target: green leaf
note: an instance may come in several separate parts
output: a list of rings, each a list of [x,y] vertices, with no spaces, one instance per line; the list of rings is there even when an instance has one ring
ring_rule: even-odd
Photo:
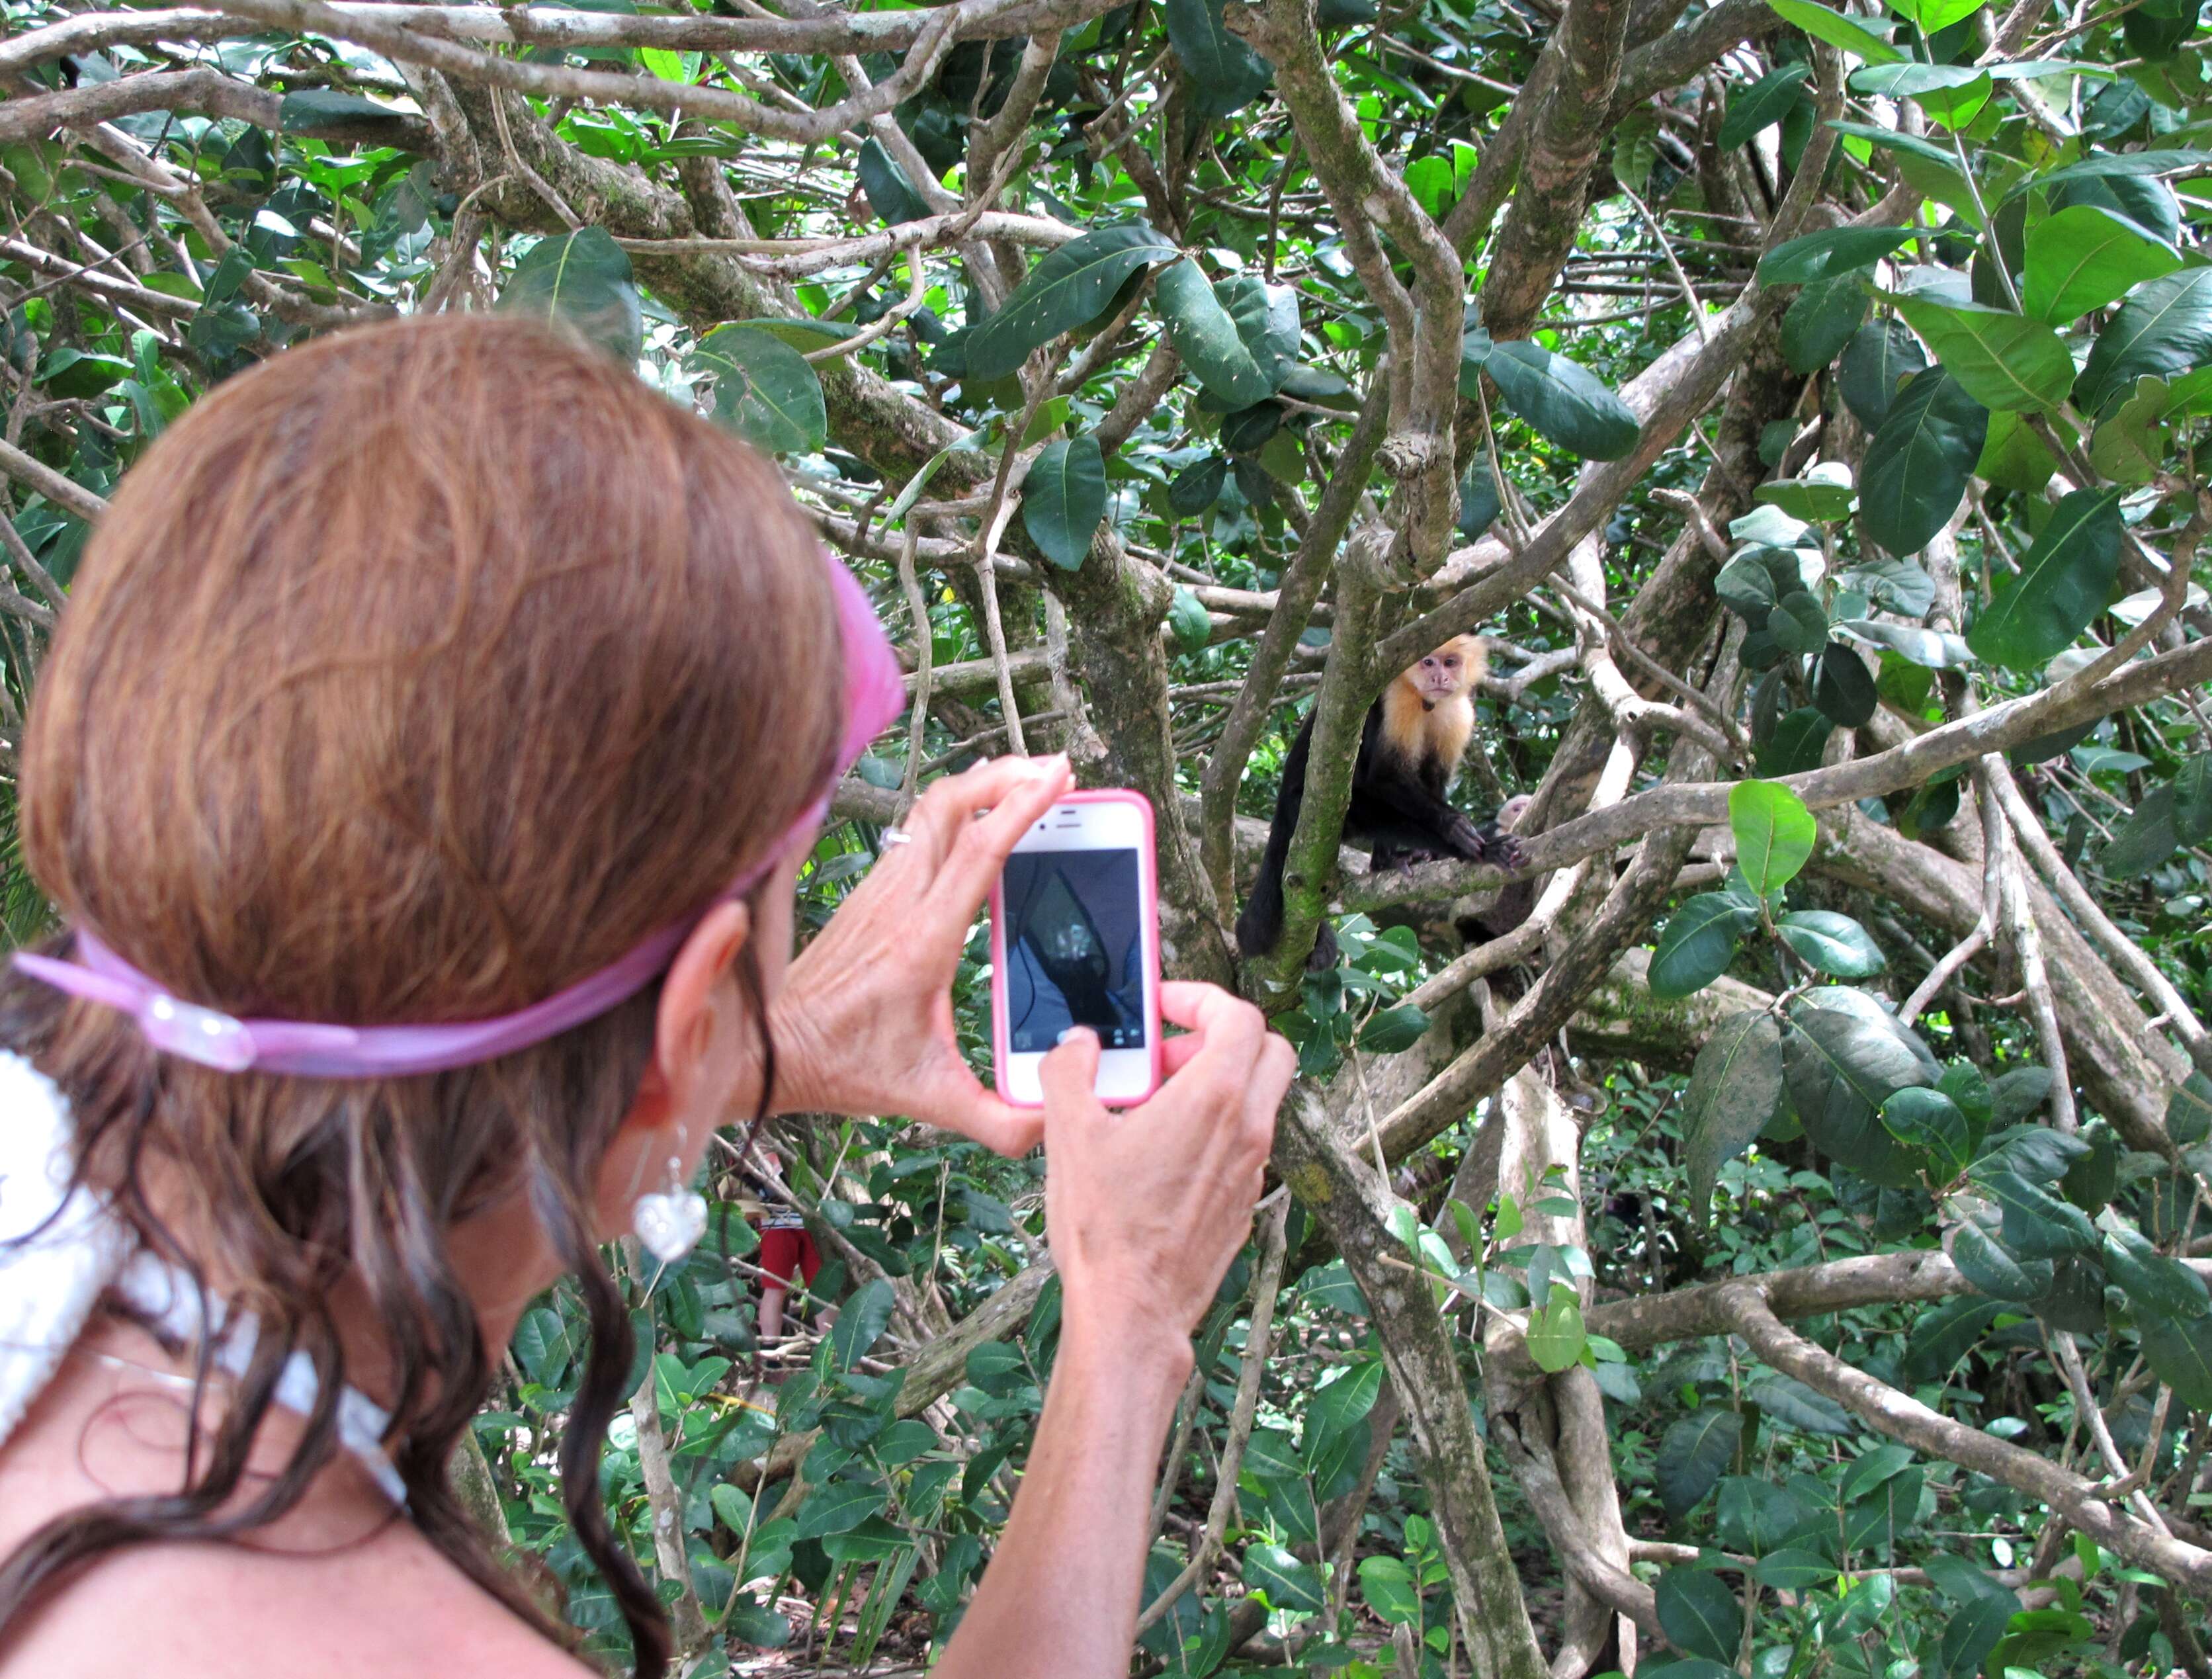
[[[642,353],[642,317],[630,259],[604,228],[591,225],[566,234],[541,239],[520,259],[500,297],[498,307],[572,325],[624,363],[634,366]]]
[[[2051,1287],[2056,1268],[2051,1260],[2023,1261],[2015,1258],[1978,1226],[1968,1220],[1955,1227],[1950,1247],[1951,1256],[1961,1274],[1978,1291],[1990,1298],[2012,1304],[2028,1304],[2042,1297]]]
[[[1808,283],[1835,278],[1872,266],[1915,235],[1915,229],[1900,227],[1856,228],[1849,226],[1827,229],[1792,239],[1764,254],[1758,265],[1756,277],[1762,286]]]
[[[1794,1430],[1835,1438],[1848,1438],[1858,1433],[1859,1425],[1844,1407],[1788,1377],[1769,1376],[1753,1383],[1746,1390],[1745,1398],[1759,1406],[1763,1414]]]
[[[1933,35],[1972,15],[1981,9],[1987,0],[1887,0],[1893,9],[1914,21],[1924,35]]]
[[[2017,671],[2039,668],[2070,645],[2106,605],[2117,580],[2120,550],[2124,538],[2117,490],[2075,490],[2062,499],[2022,561],[2018,576],[2000,579],[1991,604],[1978,614],[1966,638],[1974,654],[1990,663]]]
[[[830,1368],[839,1372],[848,1371],[876,1346],[888,1325],[895,1302],[892,1283],[879,1276],[868,1281],[842,1304],[836,1322],[827,1336]]]
[[[2153,480],[2164,459],[2168,441],[2165,422],[2174,404],[2171,387],[2161,379],[2147,374],[2136,381],[2134,390],[2111,405],[2094,429],[2089,453],[2092,465],[2101,477],[2124,485],[2145,485]]]
[[[1709,893],[1692,897],[1670,918],[1661,936],[1648,971],[1648,987],[1654,998],[1668,1001],[1690,995],[1717,978],[1733,960],[1740,936],[1756,924],[1756,916],[1724,894]]]
[[[1411,1047],[1427,1031],[1431,1017],[1413,1004],[1401,1004],[1378,1013],[1370,1019],[1359,1037],[1359,1048],[1374,1054],[1395,1054]]]
[[[1579,1361],[1588,1339],[1579,1301],[1565,1284],[1554,1285],[1552,1304],[1540,1311],[1532,1311],[1525,1339],[1531,1360],[1547,1373],[1557,1374]]]
[[[896,226],[925,219],[931,212],[904,169],[872,136],[862,143],[857,162],[857,176],[871,208],[887,225]]]
[[[1680,1522],[1711,1493],[1732,1461],[1741,1439],[1744,1421],[1741,1413],[1726,1408],[1709,1407],[1673,1423],[1662,1439],[1654,1461],[1655,1478],[1669,1518]]]
[[[1810,995],[1820,1001],[1802,1004],[1793,1012],[1784,1042],[1785,1078],[1794,1106],[1807,1135],[1821,1153],[1878,1184],[1904,1188],[1916,1182],[1911,1159],[1877,1118],[1877,1110],[1899,1089],[1934,1082],[1921,1047],[1865,993],[1832,986]]]
[[[1986,1162],[1977,1168],[1978,1188],[2002,1211],[2002,1244],[2016,1259],[2058,1259],[2068,1255],[2096,1252],[2100,1238],[2081,1210],[2013,1171],[1985,1171]]]
[[[2081,204],[2060,210],[2028,227],[2026,237],[2026,269],[2022,302],[2028,313],[2060,325],[2118,300],[2136,285],[2179,268],[2182,259],[2162,239],[2130,220],[2100,205]]]
[[[1753,767],[1761,776],[1773,778],[1808,772],[1820,766],[1826,742],[1836,727],[1831,719],[1814,707],[1802,707],[1788,712],[1776,722],[1770,735],[1756,746]]]
[[[1903,1144],[1926,1151],[1935,1162],[1935,1176],[1940,1182],[1956,1177],[1969,1164],[1973,1139],[1965,1115],[1949,1096],[1941,1091],[1920,1087],[1908,1087],[1896,1091],[1883,1101],[1880,1111],[1882,1124]]]
[[[2174,824],[2175,795],[2171,784],[2151,790],[2126,820],[2118,826],[2097,855],[2098,865],[2108,877],[2117,879],[2132,879],[2146,873],[2164,862],[2181,844]]]
[[[1360,1560],[1358,1568],[1362,1596],[1370,1609],[1388,1625],[1418,1625],[1422,1616],[1421,1598],[1409,1567],[1401,1559],[1376,1554]]]
[[[1989,72],[1976,66],[1906,63],[1871,66],[1854,72],[1848,80],[1854,90],[1893,99],[1911,97],[1936,120],[1955,131],[1971,124],[1990,100],[1995,88]]]
[[[1837,1566],[1811,1551],[1788,1548],[1760,1559],[1753,1573],[1761,1585],[1772,1589],[1803,1591],[1823,1585],[1833,1588],[1838,1574]],[[1721,1670],[1729,1674],[1734,1671],[1732,1667]]]
[[[1810,856],[1817,837],[1817,824],[1802,800],[1788,788],[1770,782],[1753,781],[1737,783],[1729,794],[1729,817],[1740,869],[1754,893],[1763,897],[1780,889],[1798,873]]]
[[[1632,453],[1640,435],[1640,424],[1634,414],[1611,389],[1581,364],[1526,339],[1496,344],[1482,366],[1497,385],[1506,409],[1546,437],[1586,459],[1613,461]]]
[[[1655,1586],[1657,1615],[1668,1640],[1686,1654],[1726,1664],[1734,1661],[1743,1628],[1744,1613],[1734,1593],[1717,1574],[1678,1566],[1662,1573]]]
[[[1176,586],[1166,620],[1180,648],[1186,654],[1198,654],[1208,645],[1212,632],[1212,618],[1206,607],[1188,586]]]
[[[1043,257],[1006,299],[1003,307],[972,329],[965,343],[967,379],[987,385],[1015,374],[1029,354],[1063,333],[1084,325],[1108,310],[1126,282],[1145,267],[1176,259],[1178,249],[1140,222],[1086,232]],[[1203,0],[1181,0],[1183,4],[1201,4]]]
[[[1681,1122],[1692,1208],[1701,1218],[1709,1208],[1722,1165],[1741,1154],[1780,1110],[1784,1090],[1780,1024],[1765,1012],[1754,1010],[1733,1014],[1717,1026],[1696,1056],[1683,1106]]]
[[[2212,267],[2196,267],[2165,275],[2146,283],[2123,305],[2097,338],[2075,391],[2076,403],[2086,411],[2096,414],[2135,388],[2136,380],[2148,374],[2169,379],[2212,358]]]
[[[799,1539],[819,1538],[851,1530],[886,1509],[889,1497],[881,1486],[855,1481],[831,1481],[813,1490],[797,1512],[793,1537]]]
[[[1186,258],[1166,267],[1156,283],[1155,298],[1176,351],[1209,391],[1235,408],[1251,406],[1274,393],[1296,362],[1301,329],[1295,289],[1286,285],[1268,285],[1255,276],[1243,275],[1210,283],[1195,263]]]
[[[1052,442],[1037,455],[1023,483],[1021,510],[1024,529],[1044,557],[1060,569],[1072,571],[1081,568],[1106,509],[1107,490],[1103,453],[1096,434]]]
[[[1502,498],[1495,475],[1487,459],[1479,454],[1470,464],[1459,485],[1460,511],[1455,529],[1462,540],[1470,544],[1481,537],[1502,512]]]
[[[2212,1136],[2212,1078],[2201,1072],[2193,1072],[2170,1098],[2165,1115],[2166,1128],[2170,1139],[2179,1148],[2190,1148]]]
[[[1859,654],[1842,642],[1830,642],[1820,650],[1814,669],[1813,699],[1822,714],[1841,727],[1861,727],[1872,718],[1879,701],[1875,680]]]
[[[1170,48],[1188,74],[1187,85],[1194,105],[1206,115],[1219,118],[1233,113],[1259,94],[1272,82],[1272,66],[1244,41],[1227,29],[1224,21],[1224,0],[1164,0]]]
[[[1782,17],[1816,40],[1852,53],[1870,63],[1894,63],[1905,56],[1882,39],[1814,0],[1766,0],[1770,7]]]
[[[284,94],[278,108],[278,127],[288,133],[313,130],[326,140],[343,141],[346,130],[358,130],[364,137],[386,134],[402,113],[362,96],[327,88],[307,88]]]
[[[1911,379],[1869,444],[1860,478],[1860,511],[1867,530],[1883,548],[1899,557],[1918,552],[1942,528],[1959,507],[1986,435],[1990,414],[1946,370],[1934,368]]]
[[[2159,1378],[2172,1389],[2175,1397],[2191,1410],[2212,1410],[2212,1316],[2192,1317],[2148,1318],[2139,1324],[2144,1360]]]
[[[1817,653],[1827,642],[1829,624],[1819,598],[1808,591],[1799,589],[1783,595],[1768,617],[1766,630],[1784,651],[1807,656]]]
[[[1171,510],[1180,517],[1194,517],[1205,512],[1217,502],[1223,489],[1229,466],[1228,458],[1216,453],[1184,469],[1170,483],[1166,494]]]
[[[1796,64],[1773,70],[1731,96],[1717,138],[1723,149],[1733,149],[1745,144],[1779,120],[1800,96],[1798,89],[1812,73],[1810,64]]]
[[[2148,1317],[2198,1318],[2212,1311],[2212,1291],[2193,1268],[2160,1252],[2138,1232],[2124,1230],[2108,1230],[2102,1235],[2102,1258],[2106,1275],[2125,1293],[2138,1313]]]
[[[1850,412],[1870,434],[1878,429],[1893,405],[1901,381],[1927,368],[1929,361],[1917,338],[1904,323],[1894,319],[1870,323],[1858,330],[1843,352],[1838,374],[1838,390]]]
[[[1269,1604],[1277,1609],[1319,1610],[1327,1607],[1320,1572],[1315,1565],[1303,1561],[1282,1546],[1261,1543],[1247,1546],[1243,1557],[1243,1579],[1249,1589],[1266,1592]]]
[[[1777,930],[1785,944],[1815,970],[1842,979],[1867,978],[1885,970],[1886,960],[1868,934],[1856,921],[1838,912],[1821,910],[1791,911],[1777,919]]]
[[[714,377],[714,416],[718,422],[770,454],[811,452],[822,447],[827,437],[826,408],[818,376],[799,352],[766,332],[751,326],[725,325],[706,335],[687,357],[687,368]]]
[[[2064,400],[2075,380],[2075,365],[2063,344],[2049,325],[2022,315],[1972,304],[1948,306],[1900,294],[1893,298],[1898,309],[1930,346],[1943,367],[1974,401],[1994,411],[2048,411]]]
[[[1759,503],[1775,506],[1794,517],[1812,523],[1832,522],[1847,516],[1856,499],[1850,468],[1842,462],[1821,462],[1800,478],[1774,481],[1759,486],[1753,495]]]

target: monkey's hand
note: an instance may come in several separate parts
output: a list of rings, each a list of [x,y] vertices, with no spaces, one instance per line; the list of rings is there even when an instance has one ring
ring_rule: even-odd
[[[1501,829],[1495,823],[1486,824],[1477,831],[1481,846],[1480,860],[1488,861],[1509,873],[1523,869],[1528,864],[1527,852],[1518,837]]]

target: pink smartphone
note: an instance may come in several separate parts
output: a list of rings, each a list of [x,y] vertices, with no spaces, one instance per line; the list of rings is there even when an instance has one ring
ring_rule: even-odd
[[[1146,798],[1132,789],[1073,792],[1054,803],[1016,846],[992,892],[992,997],[996,1090],[1010,1104],[1042,1106],[1041,1062],[1072,1026],[1090,1026],[1103,1046],[1095,1093],[1105,1103],[1127,1105],[1149,1098],[1160,1082],[1159,927],[1153,809]]]

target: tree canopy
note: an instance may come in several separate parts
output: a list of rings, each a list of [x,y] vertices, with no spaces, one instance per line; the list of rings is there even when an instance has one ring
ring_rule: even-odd
[[[0,773],[87,532],[135,455],[209,387],[302,338],[393,313],[501,307],[559,319],[771,455],[900,639],[913,704],[842,788],[802,889],[818,925],[925,780],[984,752],[1070,750],[1086,784],[1135,786],[1160,812],[1163,940],[1173,974],[1242,986],[1301,1049],[1257,1236],[1208,1318],[1164,1463],[1138,1656],[1150,1670],[1801,1676],[2185,1671],[2203,1679],[2212,1580],[2212,614],[2195,572],[2212,509],[2197,456],[2212,415],[2212,96],[2197,0],[951,0],[494,6],[273,0],[150,8],[9,0],[0,58],[7,566],[0,573]],[[627,1277],[642,1349],[605,1494],[706,1676],[802,1651],[855,1669],[926,1660],[989,1556],[1038,1414],[1059,1321],[1035,1160],[1008,1163],[891,1116],[785,1128],[790,1183],[831,1262],[815,1289],[842,1311],[778,1388],[745,1385],[755,1240],[726,1181],[701,1252]],[[1521,793],[1534,915],[1495,936],[1472,917],[1504,877],[1458,862],[1376,872],[1340,841],[1361,719],[1395,672],[1465,631],[1490,642],[1461,800],[1482,814]],[[529,1312],[458,1474],[599,1653],[622,1660],[622,1626],[549,1493],[584,1332],[561,1290]],[[1315,727],[1278,952],[1240,966],[1228,936],[1294,729]],[[988,1058],[987,942],[978,934],[955,1002],[979,1064]],[[13,866],[6,909],[20,939],[49,911]],[[1340,965],[1304,969],[1325,916]]]

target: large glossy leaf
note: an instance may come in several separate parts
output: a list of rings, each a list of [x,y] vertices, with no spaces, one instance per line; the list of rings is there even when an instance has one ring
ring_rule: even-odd
[[[1006,301],[1002,307],[971,330],[965,344],[967,377],[986,385],[1016,372],[1030,353],[1059,335],[1083,325],[1105,311],[1126,282],[1144,267],[1176,259],[1178,248],[1139,222],[1097,229],[1079,236],[1043,257]]]
[[[1779,120],[1801,96],[1798,89],[1812,73],[1810,64],[1796,64],[1774,70],[1730,96],[1717,137],[1717,144],[1729,150],[1747,143]]]
[[[2117,826],[2096,858],[2100,867],[2114,879],[2130,879],[2147,873],[2172,855],[2181,844],[2174,823],[2175,794],[2170,784],[2150,790],[2128,818]]]
[[[1224,21],[1224,0],[1164,0],[1170,46],[1188,75],[1188,87],[1194,104],[1208,116],[1223,117],[1236,112],[1258,95],[1272,81],[1272,67],[1243,40],[1228,30]]]
[[[1974,66],[1910,63],[1870,66],[1855,72],[1849,79],[1853,90],[1893,99],[1911,98],[1936,120],[1954,130],[1969,125],[1988,103],[1994,92],[1994,81],[1986,70]]]
[[[2112,599],[2124,536],[2117,491],[2076,490],[2063,497],[2022,561],[2019,575],[2000,581],[1990,605],[1978,614],[1967,634],[1968,645],[1978,657],[2011,669],[2037,669],[2072,643]]]
[[[2149,1318],[2139,1324],[2144,1360],[2159,1378],[2172,1387],[2176,1399],[2192,1410],[2212,1409],[2212,1316],[2193,1317]]]
[[[715,329],[701,340],[687,359],[687,366],[696,373],[711,374],[715,382],[714,412],[717,420],[765,452],[778,454],[819,449],[827,436],[826,409],[818,376],[799,352],[765,331],[752,326],[728,325]]]
[[[1230,465],[1225,456],[1216,453],[1209,455],[1182,470],[1170,484],[1166,493],[1171,511],[1182,517],[1193,517],[1209,509],[1220,496]]]
[[[1763,286],[1808,283],[1852,273],[1873,265],[1915,235],[1913,228],[1897,227],[1857,228],[1843,226],[1793,238],[1767,252],[1758,264],[1757,278]]]
[[[2064,399],[2076,374],[2073,361],[2055,332],[2044,322],[2007,311],[1972,304],[1948,306],[1901,294],[1894,299],[1899,310],[1934,350],[1938,360],[1972,398],[1991,411],[2049,411]]]
[[[1891,410],[1902,381],[1928,367],[1928,358],[1918,340],[1904,322],[1893,319],[1870,323],[1858,329],[1844,349],[1838,368],[1838,387],[1844,402],[1861,425],[1869,432],[1876,431]]]
[[[1739,867],[1753,891],[1763,897],[1778,890],[1794,879],[1809,858],[1817,837],[1817,824],[1799,795],[1781,784],[1754,781],[1737,783],[1729,794],[1729,816]]]
[[[1734,1593],[1716,1573],[1676,1566],[1662,1572],[1654,1589],[1658,1617],[1670,1643],[1686,1654],[1723,1664],[1733,1662],[1742,1633],[1744,1613]]]
[[[641,309],[629,258],[604,228],[591,225],[568,234],[541,239],[519,260],[499,300],[499,307],[569,325],[627,364],[635,365],[642,351]]]
[[[1860,727],[1871,720],[1879,701],[1875,681],[1857,651],[1844,642],[1831,641],[1820,649],[1814,666],[1813,695],[1816,708],[1838,727]]]
[[[1955,1177],[1969,1164],[1973,1135],[1965,1115],[1950,1096],[1938,1090],[1913,1086],[1895,1091],[1882,1103],[1880,1112],[1883,1126],[1900,1141],[1929,1154],[1937,1182]]]
[[[1672,1424],[1662,1437],[1655,1457],[1655,1477],[1669,1518],[1678,1522],[1711,1493],[1732,1460],[1742,1437],[1743,1418],[1739,1411],[1711,1406]]]
[[[1279,1545],[1260,1543],[1248,1546],[1243,1553],[1243,1578],[1247,1588],[1265,1591],[1269,1603],[1278,1609],[1318,1610],[1326,1605],[1319,1569]]]
[[[1722,1165],[1742,1153],[1779,1110],[1783,1094],[1782,1034],[1778,1022],[1762,1010],[1737,1013],[1723,1021],[1696,1055],[1681,1120],[1692,1210],[1701,1218],[1709,1207]]]
[[[1675,912],[1663,929],[1649,970],[1648,985],[1653,997],[1667,1001],[1694,994],[1725,971],[1734,956],[1739,938],[1756,925],[1756,917],[1732,897],[1717,892],[1695,896]]]
[[[1024,529],[1047,559],[1066,570],[1080,569],[1106,510],[1107,490],[1103,452],[1095,433],[1051,443],[1037,455],[1023,483],[1021,510]]]
[[[857,176],[872,209],[888,225],[895,226],[923,219],[929,214],[928,208],[902,167],[889,154],[878,140],[872,137],[863,143],[857,161]]]
[[[2164,1254],[2136,1231],[2121,1229],[2106,1232],[2102,1238],[2102,1257],[2106,1275],[2125,1293],[2138,1313],[2150,1317],[2199,1318],[2212,1311],[2212,1293],[2194,1269]]]
[[[889,1496],[882,1486],[851,1481],[832,1481],[814,1489],[797,1512],[795,1537],[806,1540],[849,1531],[885,1509]]]
[[[1588,459],[1619,459],[1634,450],[1641,429],[1634,414],[1609,387],[1581,364],[1526,339],[1495,344],[1482,366],[1496,384],[1506,408],[1543,435]]]
[[[1836,727],[1832,721],[1816,708],[1808,706],[1790,710],[1778,720],[1770,735],[1757,744],[1753,765],[1759,776],[1773,778],[1803,773],[1820,768],[1828,740]]]
[[[2136,285],[2179,268],[2181,257],[2153,232],[2118,214],[2098,205],[2078,204],[2060,210],[2028,227],[2022,305],[2030,313],[2058,325],[2118,300]]]
[[[1993,1237],[1971,1220],[1956,1226],[1949,1244],[1951,1256],[1963,1276],[1979,1292],[1990,1299],[2012,1303],[2030,1303],[2042,1297],[2051,1287],[2057,1267],[2051,1260],[2023,1260],[2014,1256]]]
[[[1869,445],[1860,478],[1861,515],[1869,533],[1889,552],[1901,557],[1916,553],[1942,529],[1959,507],[1986,435],[1990,414],[1945,369],[1931,368],[1910,380]]]
[[[1870,294],[1856,274],[1846,274],[1807,284],[1784,313],[1780,339],[1785,363],[1794,373],[1809,374],[1832,361],[1866,319],[1871,302]]]
[[[1156,282],[1155,298],[1177,353],[1209,391],[1236,409],[1250,406],[1273,394],[1295,363],[1299,344],[1299,319],[1296,292],[1289,286],[1267,284],[1256,276],[1242,275],[1211,283],[1195,263],[1186,258],[1168,266]]]
[[[1838,987],[1813,994],[1836,1006],[1802,1006],[1793,1013],[1784,1042],[1785,1078],[1793,1104],[1808,1137],[1822,1153],[1878,1184],[1903,1188],[1917,1181],[1911,1157],[1881,1122],[1877,1114],[1885,1099],[1900,1089],[1932,1081],[1908,1037],[1865,995]]]
[[[1849,979],[1868,978],[1883,970],[1887,963],[1881,951],[1857,921],[1837,912],[1814,909],[1789,912],[1777,919],[1777,929],[1785,944],[1815,970],[1836,977]]]
[[[1853,53],[1869,63],[1893,63],[1905,56],[1880,36],[1813,0],[1766,0],[1774,11],[1814,39]]]
[[[2171,273],[2149,281],[2133,294],[2098,337],[2075,388],[2075,401],[2086,411],[2095,414],[2134,389],[2136,380],[2147,374],[2170,378],[2212,360],[2212,267],[2197,267]]]

